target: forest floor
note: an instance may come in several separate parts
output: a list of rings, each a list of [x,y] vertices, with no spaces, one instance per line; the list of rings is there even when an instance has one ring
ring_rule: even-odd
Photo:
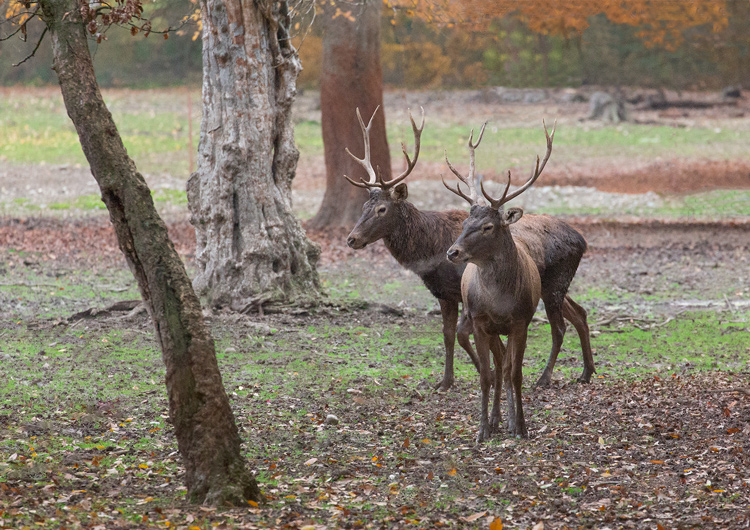
[[[105,212],[67,210],[0,217],[0,357],[4,365],[0,403],[0,528],[291,528],[295,529],[372,528],[611,528],[749,528],[750,519],[750,223],[742,215],[726,214],[719,218],[586,216],[566,217],[585,234],[590,244],[570,293],[588,311],[597,372],[588,386],[573,382],[581,371],[580,342],[570,328],[549,389],[534,388],[550,347],[549,326],[540,311],[532,325],[524,366],[524,406],[531,437],[522,441],[500,433],[483,446],[475,445],[479,393],[477,377],[465,354],[457,350],[456,385],[445,394],[433,390],[444,369],[438,305],[413,275],[401,269],[379,243],[357,252],[345,247],[344,232],[310,233],[323,249],[319,270],[327,299],[321,306],[278,314],[249,315],[209,312],[220,366],[249,460],[268,502],[238,510],[190,505],[184,502],[183,472],[168,416],[161,357],[146,313],[117,310],[111,304],[138,298],[137,288],[121,256]],[[73,167],[14,165],[1,184],[5,195],[47,203],[43,193]],[[183,204],[161,204],[177,249],[192,272],[195,239]],[[744,160],[731,158],[733,186],[710,182],[711,170],[700,173],[703,187],[743,188]],[[586,175],[617,183],[618,176],[583,162],[557,174]],[[321,175],[319,165],[301,171],[298,193]],[[632,196],[638,199],[659,190],[668,171]],[[652,167],[654,160],[632,160],[630,168]],[[627,167],[615,156],[605,167]],[[90,193],[82,179],[78,194]],[[559,180],[558,186],[581,183]]]

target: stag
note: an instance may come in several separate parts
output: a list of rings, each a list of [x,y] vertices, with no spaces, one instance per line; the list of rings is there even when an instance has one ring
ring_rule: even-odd
[[[369,180],[355,181],[346,177],[353,185],[369,189],[369,199],[364,205],[361,217],[347,238],[347,244],[354,249],[360,249],[380,239],[399,264],[416,273],[440,304],[445,352],[445,365],[443,378],[436,388],[447,391],[454,383],[454,348],[456,339],[478,369],[478,362],[470,342],[471,325],[458,319],[461,300],[460,281],[465,265],[449,263],[444,254],[461,232],[461,225],[468,215],[466,211],[452,210],[439,212],[419,210],[407,200],[408,190],[404,179],[412,172],[419,155],[421,135],[424,124],[424,110],[419,128],[410,114],[415,143],[414,158],[410,158],[402,143],[402,148],[406,161],[406,170],[399,176],[384,182],[373,168],[370,161],[369,136],[373,118],[365,125],[357,108],[357,116],[363,133],[365,153],[361,160],[347,151],[366,171]],[[586,312],[566,294],[586,247],[584,238],[569,225],[552,217],[539,215],[526,215],[513,228],[515,237],[525,240],[542,278],[542,296],[552,332],[552,348],[547,365],[537,384],[548,387],[565,332],[564,318],[573,323],[579,335],[583,350],[584,370],[578,381],[589,382],[594,370]]]
[[[480,428],[477,438],[478,443],[485,441],[500,425],[500,397],[503,381],[506,386],[508,414],[508,430],[512,435],[524,437],[528,435],[522,407],[522,365],[527,339],[528,329],[541,296],[542,287],[539,271],[525,243],[513,237],[510,226],[522,218],[523,210],[519,208],[504,209],[503,205],[530,187],[542,172],[551,154],[554,129],[551,136],[545,128],[547,151],[541,165],[538,157],[530,178],[518,190],[509,194],[511,175],[501,198],[495,200],[487,194],[480,179],[481,193],[489,204],[485,204],[477,194],[475,176],[475,151],[483,138],[484,124],[477,140],[473,143],[473,130],[469,139],[470,161],[468,176],[464,177],[447,161],[449,167],[459,180],[469,187],[469,195],[464,194],[459,183],[453,189],[442,179],[446,188],[468,201],[471,206],[469,217],[463,222],[463,231],[446,253],[452,263],[468,263],[462,278],[461,288],[464,309],[472,323],[480,374],[481,400]],[[488,418],[489,394],[493,385],[493,373],[490,362],[490,350],[495,364],[493,410]],[[507,350],[498,338],[498,334],[507,335]]]

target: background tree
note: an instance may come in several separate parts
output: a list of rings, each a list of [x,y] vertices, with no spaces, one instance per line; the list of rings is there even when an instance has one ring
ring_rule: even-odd
[[[351,228],[360,216],[362,205],[368,198],[366,190],[352,186],[343,177],[344,173],[355,180],[366,176],[364,170],[345,151],[346,146],[357,156],[362,156],[361,131],[355,113],[358,107],[365,120],[369,120],[375,109],[383,104],[383,84],[380,57],[380,29],[382,0],[368,0],[364,2],[323,2],[324,30],[320,84],[322,116],[321,120],[326,170],[326,191],[320,209],[308,226],[317,229],[342,226]],[[371,138],[371,158],[373,166],[379,169],[384,179],[391,178],[391,161],[386,136],[385,113],[382,109],[375,117]]]
[[[260,492],[240,452],[240,439],[218,369],[213,341],[202,317],[201,308],[182,263],[167,235],[166,226],[157,214],[147,185],[128,156],[112,118],[102,98],[95,76],[87,34],[100,35],[101,26],[115,23],[149,25],[140,16],[140,2],[115,2],[95,11],[77,0],[40,0],[21,4],[27,16],[19,19],[24,25],[38,16],[44,23],[43,36],[49,33],[52,43],[53,62],[68,113],[78,133],[81,144],[110,215],[120,247],[138,283],[142,297],[155,326],[156,336],[165,364],[170,416],[186,471],[186,482],[189,498],[195,502],[244,504],[246,499],[260,500]]]
[[[196,260],[198,271],[193,284],[198,294],[206,296],[209,304],[241,311],[262,310],[263,303],[299,301],[317,298],[320,283],[315,267],[319,257],[319,247],[308,240],[292,211],[291,184],[299,155],[294,143],[291,108],[296,92],[296,80],[301,67],[288,33],[290,22],[287,1],[202,0],[203,48],[203,112],[196,172],[190,178],[187,185],[191,222],[195,226],[197,239]]]

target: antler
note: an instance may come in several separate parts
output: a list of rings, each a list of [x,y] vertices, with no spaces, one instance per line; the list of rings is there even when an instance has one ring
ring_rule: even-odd
[[[377,186],[377,177],[370,161],[370,139],[369,135],[373,120],[380,106],[378,105],[372,115],[366,127],[365,126],[358,107],[356,109],[356,114],[363,133],[364,145],[364,158],[360,159],[354,155],[346,147],[346,152],[365,169],[369,177],[368,181],[361,179],[362,183],[355,182],[345,174],[344,177],[352,184],[358,187],[365,188],[369,188]]]
[[[463,177],[453,165],[449,162],[446,151],[445,160],[452,173],[462,182],[468,186],[469,190],[469,195],[464,194],[460,187],[460,183],[456,183],[455,189],[451,187],[446,183],[445,179],[441,176],[444,185],[447,189],[466,200],[472,205],[477,203],[478,197],[476,189],[475,174],[475,149],[480,145],[487,122],[482,125],[479,137],[475,143],[473,143],[473,135],[474,131],[472,128],[468,144],[470,156],[469,172],[467,177]]]
[[[508,195],[511,179],[511,174],[508,170],[508,181],[501,199],[494,199],[488,195],[483,186],[483,184],[480,179],[480,187],[483,195],[489,201],[491,208],[497,210],[504,204],[508,202],[522,193],[532,185],[542,172],[551,154],[552,148],[552,144],[556,128],[556,119],[551,136],[548,132],[546,125],[543,120],[544,129],[547,143],[547,150],[544,158],[541,162],[538,155],[536,159],[536,164],[528,180],[519,188],[509,195]]]
[[[377,175],[372,166],[370,158],[370,139],[369,135],[373,119],[379,108],[378,106],[372,116],[366,128],[357,107],[356,112],[363,134],[365,151],[364,158],[360,159],[354,155],[346,147],[346,152],[363,167],[369,176],[369,180],[360,179],[361,183],[353,181],[352,179],[345,175],[344,176],[349,182],[356,186],[369,189],[376,187],[383,189],[389,188],[404,180],[413,170],[417,162],[420,150],[421,138],[425,120],[423,107],[420,106],[421,112],[421,122],[418,128],[409,110],[409,115],[412,126],[415,142],[415,149],[413,161],[410,157],[403,142],[401,143],[402,151],[405,157],[407,165],[406,170],[396,177],[388,181],[383,181],[379,171]]]

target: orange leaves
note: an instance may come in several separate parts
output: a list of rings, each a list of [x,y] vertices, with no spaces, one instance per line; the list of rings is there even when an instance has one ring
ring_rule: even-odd
[[[503,530],[503,525],[502,520],[498,517],[491,522],[489,526],[489,530]]]
[[[487,29],[494,20],[511,15],[523,21],[534,32],[550,35],[564,35],[579,34],[588,28],[590,17],[602,14],[615,24],[622,24],[641,28],[638,34],[647,46],[659,46],[670,50],[675,49],[683,42],[683,30],[704,25],[711,25],[714,33],[722,31],[728,24],[726,4],[724,0],[696,0],[689,2],[666,2],[662,0],[632,0],[625,2],[618,0],[560,0],[553,2],[530,0],[523,2],[509,2],[502,0],[393,0],[386,3],[390,9],[403,11],[409,17],[412,13],[432,24],[440,26],[464,25],[480,31]]]
[[[352,22],[356,20],[354,16],[352,14],[351,10],[347,11],[343,11],[339,8],[337,6],[334,15],[333,13],[332,19],[335,19],[339,17],[342,17]]]

